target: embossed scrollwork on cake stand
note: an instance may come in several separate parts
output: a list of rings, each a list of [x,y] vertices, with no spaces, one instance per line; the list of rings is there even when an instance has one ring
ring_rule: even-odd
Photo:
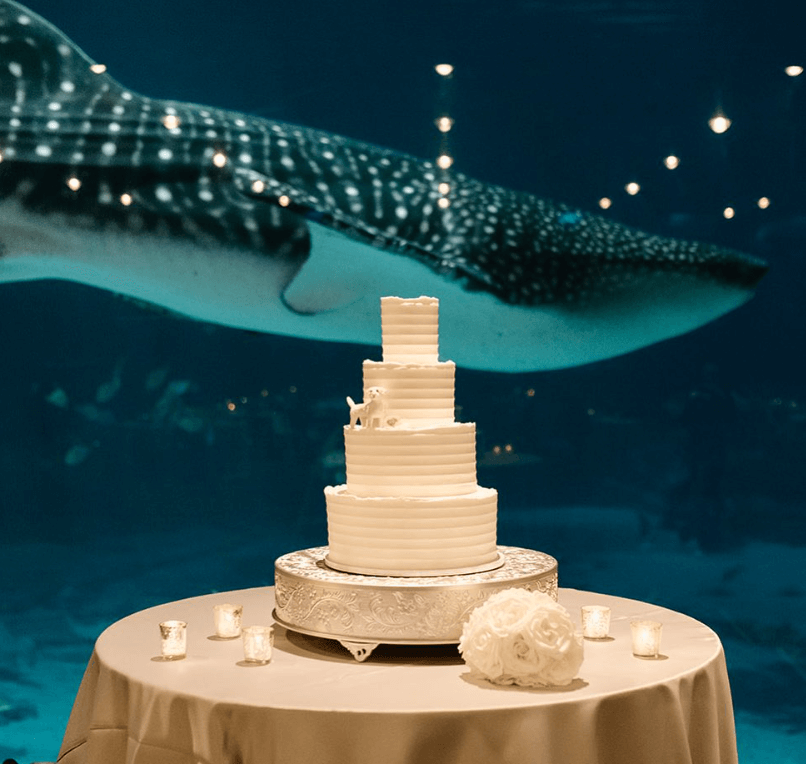
[[[515,587],[545,593],[557,600],[557,561],[547,554],[522,548],[498,546],[505,563],[500,567],[487,572],[456,575],[414,577],[360,575],[333,570],[325,562],[329,547],[319,547],[288,553],[275,562],[275,620],[290,630],[313,636],[337,640],[360,661],[365,660],[378,644],[397,644],[418,645],[458,643],[464,623],[475,608],[496,592]]]

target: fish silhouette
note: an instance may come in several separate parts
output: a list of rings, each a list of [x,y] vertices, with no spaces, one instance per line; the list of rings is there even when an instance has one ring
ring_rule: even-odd
[[[12,0],[0,1],[0,282],[63,278],[117,292],[193,318],[239,328],[334,341],[379,343],[379,296],[436,295],[442,302],[441,336],[444,355],[467,367],[512,371],[560,368],[615,356],[694,329],[745,302],[765,272],[763,261],[716,246],[657,237],[564,205],[477,181],[423,160],[328,133],[215,108],[142,96],[124,88],[48,22]]]

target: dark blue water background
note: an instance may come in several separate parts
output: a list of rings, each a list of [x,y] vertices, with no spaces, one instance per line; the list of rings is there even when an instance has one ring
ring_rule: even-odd
[[[329,130],[428,158],[437,152],[436,115],[439,83],[432,66],[445,60],[456,66],[451,92],[455,167],[466,174],[594,210],[600,196],[612,197],[611,217],[662,234],[710,240],[763,256],[772,267],[753,302],[698,331],[635,353],[582,368],[531,374],[456,373],[460,418],[478,422],[479,481],[500,490],[500,541],[547,550],[560,559],[561,584],[644,597],[688,611],[726,635],[769,650],[781,646],[802,665],[806,635],[778,616],[767,623],[740,618],[741,591],[729,618],[680,602],[674,577],[653,575],[653,558],[671,544],[695,557],[729,560],[754,543],[801,550],[806,546],[804,466],[806,459],[806,308],[806,196],[804,185],[805,78],[786,77],[784,66],[806,63],[801,4],[729,2],[379,2],[164,0],[31,0],[31,7],[64,31],[126,86],[144,94],[215,105]],[[194,568],[193,578],[152,587],[153,577],[96,613],[99,624],[164,599],[270,582],[274,556],[326,540],[322,485],[341,481],[343,396],[360,394],[362,358],[380,358],[380,349],[249,333],[183,320],[83,286],[44,282],[0,286],[2,534],[6,544],[55,543],[85,571],[76,600],[91,599],[94,583],[131,567],[131,539],[208,529],[223,533],[215,564]],[[737,664],[732,676],[737,709],[763,713],[792,726],[806,713],[802,678],[790,668],[762,677]],[[558,507],[589,519],[601,509],[594,541],[603,548],[629,548],[647,561],[641,581],[627,581],[580,563],[594,540],[559,520]],[[67,597],[46,575],[21,590],[42,561],[11,557],[5,582],[11,614],[23,597]],[[765,572],[770,590],[787,589],[794,609],[804,609],[803,585]],[[734,121],[726,135],[712,134],[706,121],[720,108]],[[162,564],[163,556],[145,543],[136,548],[143,570]],[[670,173],[661,162],[669,152],[681,156],[680,168]],[[641,183],[642,192],[631,198],[622,189],[629,180]],[[111,571],[108,553],[120,547],[120,569]],[[784,710],[769,699],[781,692],[788,698]],[[754,204],[761,195],[773,200],[767,211]],[[237,550],[247,536],[253,545],[247,555]],[[728,204],[737,210],[731,221],[721,215]]]

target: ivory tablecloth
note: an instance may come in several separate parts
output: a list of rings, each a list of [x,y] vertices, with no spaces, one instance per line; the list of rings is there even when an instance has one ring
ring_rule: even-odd
[[[59,756],[60,764],[683,764],[735,764],[737,756],[730,691],[722,646],[713,630],[685,615],[637,601],[561,588],[560,601],[578,622],[582,604],[605,604],[612,608],[611,642],[585,642],[585,659],[578,678],[570,688],[543,690],[498,687],[472,679],[454,647],[379,647],[366,663],[358,663],[338,643],[294,634],[276,625],[272,664],[259,667],[244,666],[241,640],[213,641],[212,605],[219,602],[243,603],[245,624],[272,623],[273,588],[259,588],[186,599],[142,611],[111,625],[98,639],[75,702]],[[663,621],[662,660],[643,660],[632,657],[629,621],[637,618]],[[160,650],[158,622],[177,618],[188,622],[188,656],[174,663],[155,660]]]

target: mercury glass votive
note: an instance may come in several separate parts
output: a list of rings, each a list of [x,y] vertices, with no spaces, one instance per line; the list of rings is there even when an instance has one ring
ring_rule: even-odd
[[[184,658],[186,654],[187,634],[187,623],[179,620],[168,620],[159,624],[161,636],[161,655],[164,660],[176,660]]]
[[[581,607],[581,619],[584,639],[606,639],[609,634],[611,611],[609,607],[596,605],[590,605]]]
[[[660,646],[662,625],[660,622],[646,620],[642,621],[632,621],[631,623],[633,650],[633,654],[638,657],[646,657],[657,658],[660,653]]]
[[[273,636],[273,628],[270,626],[249,626],[242,628],[244,653],[244,658],[246,662],[258,664],[265,664],[270,662],[272,654]]]
[[[225,639],[230,639],[239,637],[241,633],[241,625],[243,609],[242,605],[225,603],[213,605],[216,637]]]

